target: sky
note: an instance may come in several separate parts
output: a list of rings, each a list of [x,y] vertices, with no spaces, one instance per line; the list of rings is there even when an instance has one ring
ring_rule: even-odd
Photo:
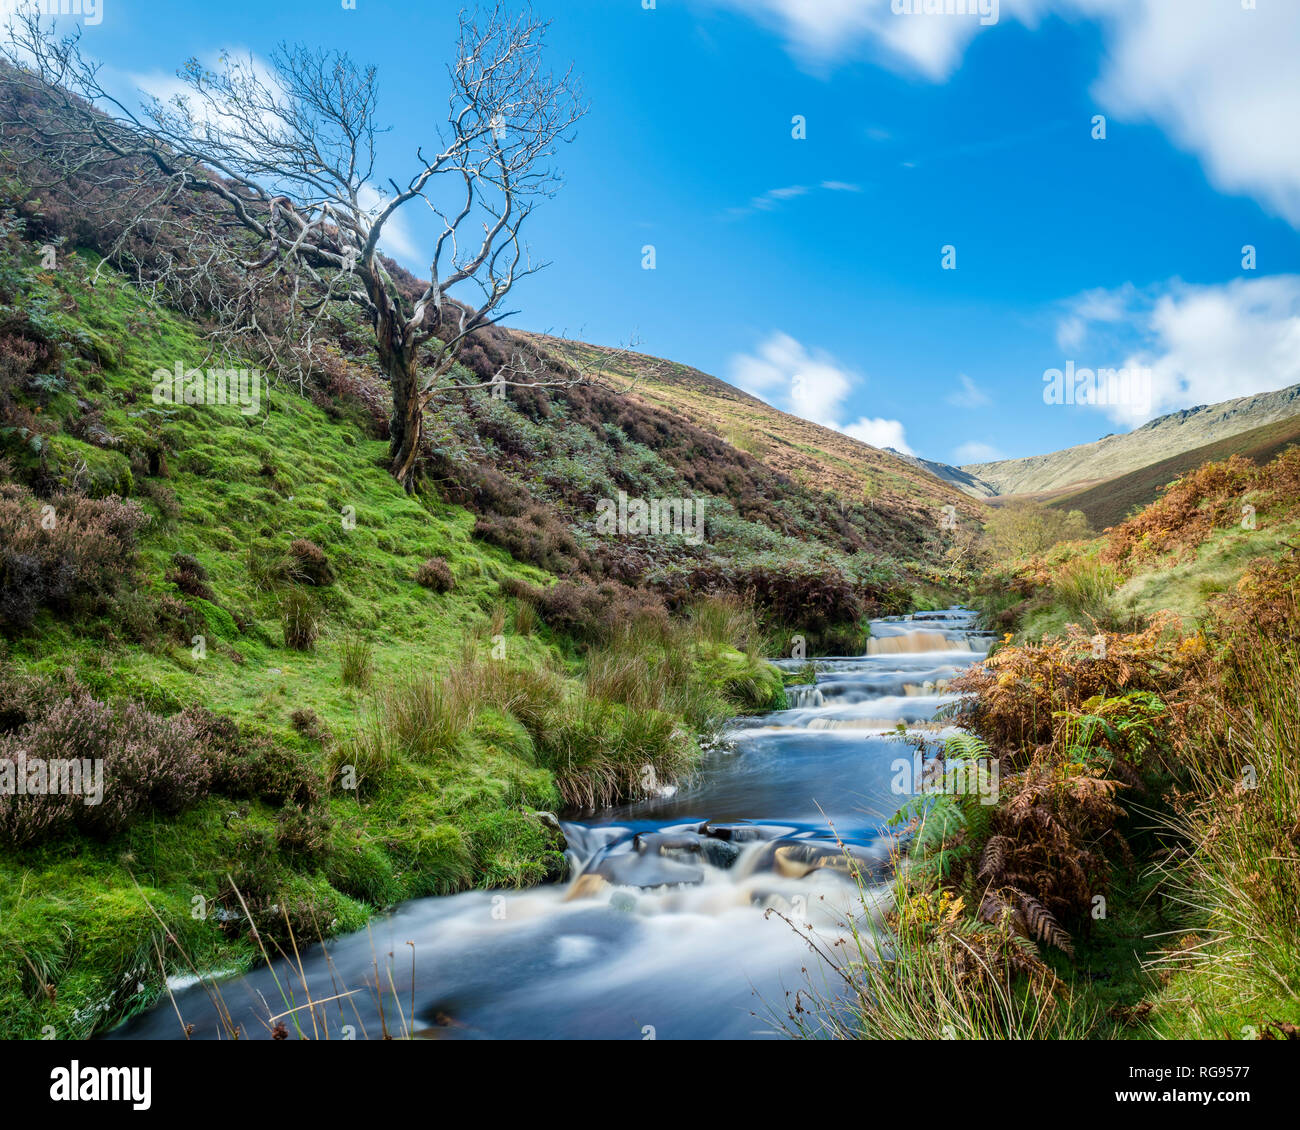
[[[517,287],[513,325],[661,355],[727,379],[783,409],[874,443],[952,464],[1030,455],[1124,431],[1169,411],[1300,383],[1300,0],[535,0],[534,10],[551,20],[546,47],[554,66],[575,65],[590,111],[558,158],[565,185],[529,219],[530,254],[552,265]],[[118,89],[168,93],[189,56],[211,63],[222,50],[264,58],[283,40],[344,51],[379,68],[380,179],[407,180],[443,116],[458,4],[450,0],[280,0],[273,4],[100,0],[97,16],[67,17]],[[413,205],[388,232],[385,250],[425,277],[433,228]],[[1087,393],[1085,373],[1118,371]]]

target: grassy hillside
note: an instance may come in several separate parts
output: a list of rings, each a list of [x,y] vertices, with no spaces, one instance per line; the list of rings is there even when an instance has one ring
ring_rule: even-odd
[[[1257,464],[1264,464],[1292,444],[1300,442],[1300,417],[1290,417],[1190,450],[1122,475],[1118,475],[1083,490],[1064,493],[1055,492],[1039,500],[1061,509],[1082,511],[1094,528],[1101,529],[1119,524],[1134,511],[1155,501],[1163,487],[1175,479],[1207,462],[1222,461],[1237,453]]]
[[[967,732],[945,745],[945,786],[907,806],[896,821],[911,831],[886,932],[891,958],[878,961],[870,938],[843,960],[850,1003],[789,1012],[791,1031],[880,1039],[1294,1039],[1300,1036],[1300,824],[1300,705],[1294,692],[1300,634],[1300,447],[1291,447],[1261,467],[1239,456],[1195,468],[1102,538],[1060,544],[1045,555],[990,565],[982,597],[990,622],[1007,631],[988,659],[953,683],[968,695],[956,718]],[[996,772],[993,804],[961,784]]]
[[[1003,494],[1034,495],[1097,483],[1269,424],[1295,418],[1300,412],[1300,385],[1179,411],[1156,418],[1129,433],[1110,435],[1092,443],[1079,445],[1048,454],[965,466],[961,469],[979,477]]]
[[[867,502],[879,512],[896,514],[931,525],[943,506],[952,504],[962,514],[976,520],[982,514],[978,502],[909,461],[830,429],[784,413],[754,396],[688,366],[633,353],[619,355],[610,372],[636,382],[633,393],[743,450],[771,469],[811,489],[829,492],[842,499]],[[601,352],[590,347],[578,349],[595,359]],[[536,336],[543,345],[554,345],[554,339]]]

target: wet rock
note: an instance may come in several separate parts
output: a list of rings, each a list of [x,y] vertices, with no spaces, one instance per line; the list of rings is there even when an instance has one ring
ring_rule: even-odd
[[[777,841],[765,850],[755,863],[756,869],[769,868],[785,878],[802,878],[817,870],[824,870],[852,878],[851,860],[861,871],[870,871],[879,867],[882,861],[863,849],[849,845],[844,846],[806,841]]]
[[[547,811],[538,811],[531,814],[542,824],[547,834],[549,849],[556,854],[549,860],[545,879],[551,882],[562,881],[569,873],[571,862],[568,852],[569,844],[561,823],[554,813]]]
[[[634,849],[641,854],[659,855],[673,858],[686,859],[693,856],[698,858],[701,853],[701,836],[692,832],[671,833],[667,832],[638,833],[633,842]]]
[[[705,861],[715,867],[722,869],[730,868],[734,864],[741,854],[741,847],[734,842],[717,839],[705,838],[701,844],[701,853]]]
[[[590,868],[589,873],[597,875],[616,885],[650,888],[668,885],[687,884],[697,884],[703,881],[704,873],[702,867],[689,865],[655,854],[623,853],[604,857]]]
[[[609,889],[610,883],[599,875],[588,873],[580,876],[572,885],[564,897],[565,902],[594,897]]]
[[[705,825],[705,834],[710,837],[735,843],[746,843],[773,840],[789,835],[795,829],[788,827],[742,823],[724,824],[710,824]]]
[[[554,813],[547,811],[536,811],[533,815],[553,832],[560,842],[562,851],[568,845],[563,828],[558,818]]]

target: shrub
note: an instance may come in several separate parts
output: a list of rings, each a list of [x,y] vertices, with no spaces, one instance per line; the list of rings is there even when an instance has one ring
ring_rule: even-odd
[[[1165,695],[1176,689],[1185,673],[1185,657],[1178,650],[1165,646],[1165,639],[1180,629],[1176,614],[1158,614],[1144,631],[1124,634],[1102,633],[1105,648],[1095,648],[1093,637],[1079,625],[1069,625],[1065,639],[1033,646],[999,648],[984,664],[975,666],[951,682],[951,689],[976,695],[964,704],[959,716],[962,723],[1016,763],[1023,763],[1060,736],[1064,719],[1092,698],[1142,691]]]
[[[43,507],[26,488],[13,484],[0,485],[0,628],[19,631],[31,626],[40,607],[75,615],[101,612],[130,577],[139,532],[149,520],[136,503],[118,498],[90,499],[71,494],[56,495]]]
[[[824,648],[828,639],[847,631],[854,641],[866,639],[858,625],[866,618],[868,611],[862,592],[849,577],[833,566],[806,566],[796,570],[761,565],[742,571],[737,577],[736,590],[755,606],[767,622],[783,627],[795,628],[808,639],[810,646]]]
[[[418,584],[435,592],[444,593],[451,591],[455,583],[454,577],[450,567],[446,560],[440,557],[428,558],[419,568],[415,579]]]
[[[204,629],[204,618],[198,610],[184,601],[170,594],[164,593],[158,597],[152,608],[156,628],[169,638],[188,645],[195,634],[200,634]]]
[[[667,608],[658,595],[610,581],[595,584],[584,582],[561,581],[544,589],[517,582],[502,585],[502,592],[533,604],[551,629],[584,642],[609,640],[619,628],[631,623],[656,624],[666,629],[668,622]]]
[[[331,738],[330,732],[323,719],[312,708],[301,708],[293,710],[289,718],[293,727],[297,732],[310,740],[323,745],[329,742]]]
[[[523,514],[500,515],[492,514],[480,516],[476,521],[473,532],[475,537],[504,549],[517,559],[560,575],[583,571],[590,567],[590,558],[574,539],[569,527],[549,508],[533,505]]]
[[[182,510],[180,503],[173,489],[164,484],[145,479],[140,485],[140,493],[154,503],[163,519],[169,521],[174,521],[180,517]]]
[[[1007,503],[994,509],[984,527],[985,536],[991,552],[996,559],[1009,559],[1032,556],[1044,552],[1060,542],[1078,540],[1089,536],[1086,518],[1080,511],[1063,511],[1026,500]]]
[[[1118,565],[1127,572],[1172,551],[1187,552],[1199,546],[1216,527],[1238,520],[1240,516],[1239,498],[1255,481],[1259,471],[1241,455],[1233,455],[1229,460],[1218,463],[1207,463],[1166,487],[1162,497],[1112,530],[1102,556],[1104,561]]]
[[[298,752],[281,744],[268,735],[241,731],[233,720],[201,709],[191,709],[185,715],[192,721],[206,746],[212,770],[211,790],[233,798],[259,799],[274,806],[289,804],[307,806],[316,803],[323,791],[320,777]]]
[[[151,713],[134,702],[116,711],[75,685],[60,696],[55,684],[43,684],[34,692],[50,698],[41,706],[30,695],[23,708],[29,717],[15,729],[0,735],[0,767],[7,763],[15,773],[22,753],[29,763],[60,760],[98,763],[102,768],[102,799],[89,805],[84,794],[0,795],[0,842],[14,848],[77,831],[107,838],[121,831],[145,812],[176,813],[195,803],[207,793],[211,779],[210,765],[195,722],[182,714],[168,719]]]
[[[172,570],[168,572],[166,579],[177,586],[182,593],[215,603],[215,597],[208,583],[208,575],[205,569],[197,559],[188,554],[177,553],[172,556]]]
[[[294,805],[285,807],[276,817],[276,844],[280,851],[292,861],[309,865],[317,862],[328,853],[333,822],[328,814]]]

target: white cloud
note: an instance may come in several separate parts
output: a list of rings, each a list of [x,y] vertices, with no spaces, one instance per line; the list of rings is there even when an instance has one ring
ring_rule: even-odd
[[[1122,319],[1138,296],[1137,289],[1129,282],[1116,289],[1097,288],[1082,293],[1067,304],[1068,311],[1059,321],[1056,334],[1057,342],[1061,349],[1071,351],[1079,349],[1084,341],[1090,323],[1115,323]]]
[[[763,341],[754,355],[744,354],[733,357],[730,370],[732,383],[784,411],[841,432],[876,447],[890,447],[911,455],[901,421],[863,417],[847,425],[840,422],[845,402],[859,379],[822,351],[811,352],[790,335],[777,331]]]
[[[414,205],[408,203],[398,210],[385,222],[380,243],[380,249],[416,273],[420,278],[428,268],[428,260],[420,251],[418,241],[409,224],[405,209]],[[380,210],[386,201],[371,185],[364,185],[358,195],[358,203],[373,216]]]
[[[165,104],[172,104],[177,97],[185,100],[196,122],[210,124],[218,129],[227,122],[224,117],[214,113],[204,101],[194,97],[191,86],[174,73],[150,72],[125,76],[131,87]],[[419,248],[419,242],[411,228],[408,215],[399,209],[385,224],[380,249],[420,276],[428,269],[428,261]],[[280,96],[285,96],[274,70],[268,62],[246,50],[226,52],[211,52],[200,60],[204,67],[214,71],[223,67],[228,58],[232,65],[250,69],[260,82]],[[383,205],[385,197],[368,183],[362,187],[358,195],[359,204],[373,217]],[[267,130],[274,131],[284,128],[273,116],[265,119]]]
[[[839,193],[858,193],[862,191],[861,186],[852,183],[834,180],[826,180],[814,187],[803,185],[794,185],[772,189],[752,198],[747,206],[729,209],[729,214],[736,217],[747,216],[756,211],[771,212],[784,202],[806,196],[817,190]]]
[[[1293,0],[1271,0],[1248,10],[1235,0],[999,0],[999,26],[1015,21],[1034,28],[1048,14],[1099,21],[1104,43],[1101,71],[1092,92],[1103,112],[1121,121],[1152,121],[1179,147],[1196,155],[1218,190],[1250,195],[1294,225],[1300,226],[1300,145],[1295,144],[1295,122],[1300,119],[1300,85],[1294,78],[1300,51],[1300,5]],[[889,65],[934,81],[944,81],[957,67],[975,34],[993,32],[974,15],[894,15],[889,0],[698,0],[747,14],[775,28],[801,63],[824,69],[843,59],[869,54]]]
[[[195,94],[194,88],[175,72],[128,73],[125,77],[134,91],[142,92],[146,97],[155,99],[167,109],[172,110],[183,104],[195,124],[238,134],[244,131],[239,119],[221,113],[214,104]],[[284,97],[284,91],[272,67],[266,60],[246,49],[235,51],[211,51],[198,60],[204,70],[223,73],[227,68],[237,74],[242,73],[249,76],[278,98]],[[283,128],[273,114],[262,117],[262,124],[267,131],[274,132]],[[242,151],[246,157],[257,157],[251,146],[245,145]]]
[[[1155,121],[1178,146],[1199,157],[1212,184],[1221,191],[1253,195],[1270,210],[1300,227],[1300,148],[1295,139],[1296,122],[1300,119],[1300,83],[1295,80],[1300,61],[1300,3],[1261,3],[1253,10],[1219,0],[1155,0],[1121,4],[1116,0],[1075,0],[1083,8],[1103,9],[1114,16],[1109,52],[1093,92],[1102,109],[1125,119]]]
[[[996,461],[1004,458],[1003,452],[989,444],[977,441],[972,441],[959,446],[953,453],[954,463],[959,466],[977,463]]]
[[[904,454],[915,454],[906,442],[904,425],[900,421],[880,418],[861,417],[852,424],[837,429],[854,438],[871,446],[883,449],[887,447]]]
[[[986,406],[991,403],[991,399],[967,374],[959,374],[959,382],[961,386],[960,391],[951,394],[946,398],[948,403],[958,407],[971,408]]]
[[[1068,307],[1061,323],[1069,322],[1080,351],[1074,359],[1077,367],[1143,368],[1150,371],[1150,404],[1110,405],[1103,409],[1116,422],[1131,426],[1172,411],[1300,384],[1300,274],[1233,280],[1225,284],[1195,286],[1176,281],[1143,292],[1128,286],[1112,292],[1090,292]],[[1092,318],[1084,310],[1103,315]]]
[[[866,48],[876,48],[876,54],[887,63],[899,62],[937,80],[947,76],[959,60],[967,42],[979,28],[979,17],[954,17],[896,16],[891,9],[890,0],[705,0],[755,16],[784,36],[791,53],[808,66],[820,66]]]

